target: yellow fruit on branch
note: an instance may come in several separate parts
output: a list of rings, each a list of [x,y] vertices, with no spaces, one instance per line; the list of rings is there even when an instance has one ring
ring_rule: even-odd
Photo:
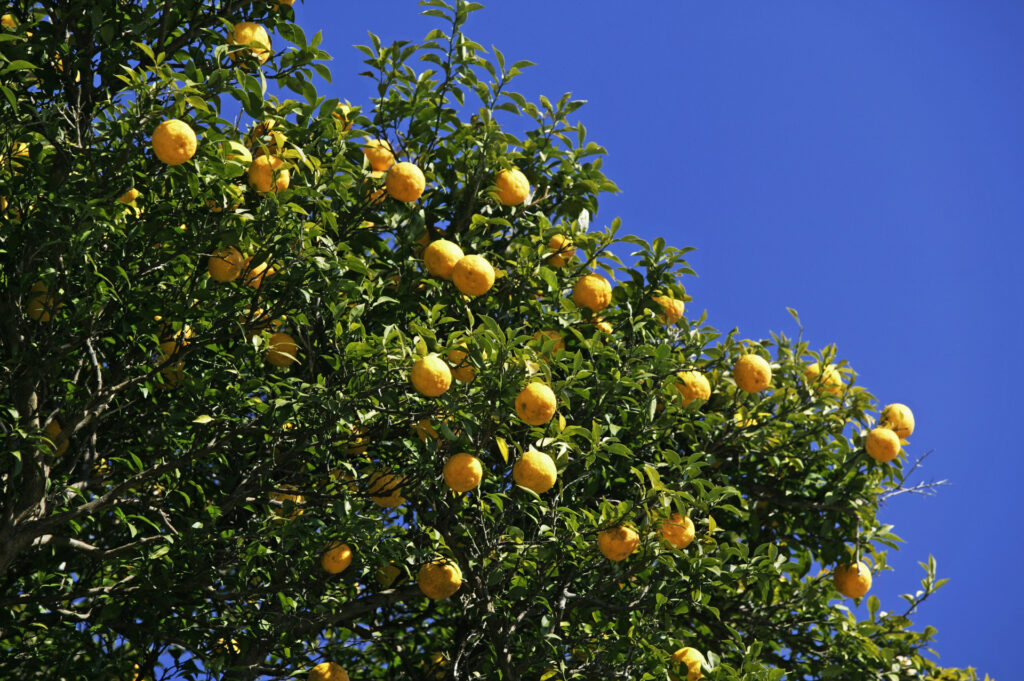
[[[430,397],[440,396],[450,388],[452,380],[452,375],[447,363],[435,354],[430,354],[419,359],[414,365],[410,374],[411,383],[420,394]]]
[[[770,385],[772,373],[769,363],[761,356],[754,354],[748,354],[741,356],[734,367],[734,379],[738,387],[745,392],[754,393],[762,391]]]
[[[309,673],[307,681],[349,681],[350,678],[345,669],[335,662],[323,662],[313,667]],[[291,5],[290,0],[277,0],[283,4]]]
[[[693,540],[695,536],[695,527],[693,521],[689,518],[676,512],[671,514],[669,518],[661,520],[659,524],[659,530],[663,538],[667,540],[674,548],[679,549],[686,548]]]
[[[701,669],[704,659],[700,652],[691,647],[685,647],[677,650],[671,655],[671,662],[677,664],[684,664],[686,671],[686,681],[697,681],[703,677]]]
[[[514,464],[512,473],[513,479],[517,485],[529,489],[538,494],[542,494],[553,487],[557,479],[557,467],[552,457],[545,453],[529,448]]]
[[[815,390],[833,395],[839,395],[843,392],[844,384],[841,375],[837,367],[833,364],[828,364],[823,373],[818,362],[814,362],[805,369],[804,375],[805,379],[809,386]]]
[[[51,449],[60,437],[62,430],[60,423],[56,420],[51,420],[46,426],[42,432]],[[65,453],[69,445],[69,439],[64,439],[56,449],[55,454],[59,456]]]
[[[603,555],[610,560],[617,562],[622,561],[638,549],[639,545],[639,537],[636,531],[628,526],[621,525],[598,532],[598,548]]]
[[[401,487],[404,481],[404,477],[382,471],[375,471],[369,478],[368,491],[373,502],[378,506],[384,508],[394,508],[405,503],[406,499],[401,493]]]
[[[269,278],[275,274],[276,270],[264,262],[250,269],[244,279],[245,284],[255,289],[261,288],[265,278]],[[251,258],[247,258],[244,267],[248,267],[251,262]]]
[[[247,175],[249,184],[260,194],[275,193],[288,189],[290,183],[290,170],[284,167],[284,161],[278,157],[269,154],[256,157],[250,166]]]
[[[580,307],[585,307],[594,312],[598,312],[609,306],[612,299],[612,290],[610,284],[601,274],[589,273],[580,278],[573,288],[572,297],[575,304]]]
[[[375,139],[373,140],[368,140],[363,150],[364,155],[367,159],[373,171],[378,172],[383,172],[389,170],[395,161],[394,156],[390,144],[385,140]]]
[[[500,170],[495,179],[496,196],[503,205],[510,206],[522,204],[529,197],[529,183],[526,177],[519,169]]]
[[[459,348],[454,348],[447,353],[447,360],[452,366],[452,376],[458,381],[465,383],[473,382],[476,376],[476,369],[468,361],[468,354],[465,348],[465,344],[461,344]],[[436,430],[433,436],[436,437]]]
[[[662,307],[663,313],[658,315],[659,321],[664,325],[676,324],[683,316],[685,305],[684,301],[673,298],[669,296],[656,296],[652,300]]]
[[[252,22],[241,22],[234,25],[233,29],[228,39],[228,44],[233,47],[244,46],[248,48],[233,50],[229,53],[232,60],[236,61],[242,56],[250,56],[256,59],[262,66],[271,56],[271,40],[265,28]]]
[[[538,382],[533,382],[526,386],[517,396],[515,402],[516,413],[523,421],[533,426],[538,426],[548,423],[554,415],[557,408],[556,396],[548,385]]]
[[[446,560],[441,559],[430,562],[422,566],[418,574],[418,584],[422,592],[429,598],[436,600],[448,598],[458,591],[462,583],[462,573],[458,565]]]
[[[451,273],[451,280],[461,293],[472,296],[478,296],[486,294],[494,284],[495,278],[495,271],[486,259],[478,255],[465,255],[455,263]]]
[[[267,361],[274,366],[279,367],[288,367],[296,361],[299,349],[297,344],[291,335],[283,332],[276,332],[271,335],[268,341],[265,357]]]
[[[17,28],[17,22],[13,15],[9,14],[3,14],[0,18],[0,26],[7,28]]]
[[[710,398],[711,392],[710,384],[705,375],[697,371],[690,370],[676,373],[679,380],[675,385],[682,397],[683,406],[685,407],[695,402],[705,402]]]
[[[860,598],[866,594],[872,585],[872,575],[864,563],[859,562],[854,565],[841,565],[836,568],[833,575],[833,583],[836,589],[843,595],[850,598]]]
[[[388,194],[396,200],[408,203],[417,201],[423,194],[425,187],[425,177],[420,168],[411,162],[400,162],[390,167],[387,173],[385,184]]]
[[[884,463],[888,462],[896,458],[899,454],[901,450],[901,445],[899,437],[896,432],[888,428],[882,427],[878,427],[870,430],[865,440],[865,448],[870,457],[878,461]]]
[[[893,403],[884,408],[881,415],[880,426],[894,430],[897,436],[902,439],[906,439],[913,433],[915,426],[915,421],[913,413],[906,405],[899,403]]]
[[[283,484],[278,487],[286,492],[277,490],[269,492],[269,497],[272,502],[280,502],[280,505],[274,504],[273,509],[274,513],[279,517],[293,520],[298,516],[303,514],[304,510],[300,507],[304,502],[304,497],[297,493],[297,489],[294,485],[288,484]],[[285,507],[286,503],[291,503],[294,507],[289,514],[286,512]]]
[[[337,108],[331,115],[339,122],[342,132],[348,132],[352,128],[354,120],[353,111],[351,106],[347,104],[339,104]]]
[[[125,192],[118,198],[118,202],[127,205],[134,205],[141,194],[138,189],[132,188]]]
[[[330,574],[337,574],[345,570],[352,563],[352,551],[348,545],[340,542],[332,542],[325,552],[321,556],[320,562],[323,569]]]
[[[404,571],[396,565],[392,564],[388,564],[379,568],[376,574],[376,579],[383,587],[388,588],[395,584],[400,577],[404,577]]]
[[[455,266],[464,256],[462,249],[455,243],[445,239],[438,239],[429,243],[423,251],[423,258],[426,269],[431,274],[451,281]]]
[[[458,493],[463,493],[478,487],[482,479],[483,471],[481,461],[476,457],[467,453],[458,453],[449,458],[443,469],[443,476],[446,483],[451,489]]]
[[[170,119],[164,121],[157,126],[152,137],[152,147],[158,159],[166,164],[171,166],[184,164],[193,157],[197,149],[197,138],[191,127],[186,123],[178,119]]]
[[[29,318],[35,321],[45,322],[49,322],[60,306],[56,301],[54,297],[48,294],[48,286],[43,282],[37,282],[31,288],[26,307]]]
[[[208,259],[208,272],[213,280],[224,283],[235,280],[241,273],[245,263],[245,258],[238,249],[232,246],[214,251]]]
[[[557,234],[552,236],[548,243],[548,248],[555,253],[549,257],[547,261],[550,266],[560,268],[566,265],[575,255],[576,250],[571,239],[563,234]]]

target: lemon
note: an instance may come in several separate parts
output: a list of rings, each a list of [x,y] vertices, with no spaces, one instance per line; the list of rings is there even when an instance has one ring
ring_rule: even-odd
[[[602,554],[610,560],[617,562],[624,560],[639,548],[639,537],[636,531],[629,527],[620,525],[598,532],[598,547]]]
[[[552,236],[548,243],[548,248],[555,253],[549,257],[547,263],[551,266],[557,268],[563,267],[574,258],[576,250],[571,239],[563,234],[557,234]]]
[[[515,408],[518,416],[529,425],[538,426],[548,423],[555,413],[557,406],[557,401],[554,393],[548,385],[538,382],[533,382],[526,386],[518,395],[515,401]]]
[[[439,239],[429,243],[423,250],[423,258],[427,271],[431,274],[451,281],[455,266],[464,256],[462,249],[457,244],[445,239]]]
[[[865,447],[868,454],[877,461],[885,463],[890,461],[897,457],[901,450],[901,446],[899,437],[896,432],[888,428],[882,427],[878,427],[870,430],[865,440]]]
[[[240,55],[248,55],[253,57],[262,65],[268,60],[271,54],[271,40],[266,30],[261,26],[252,22],[241,22],[235,24],[228,40],[229,45],[236,46],[240,45],[253,46],[248,49],[233,51],[229,54],[233,61],[238,61]]]
[[[333,662],[322,662],[311,669],[308,676],[308,681],[349,681],[349,676],[344,668]],[[291,0],[276,0],[282,4],[291,5]]]
[[[241,273],[244,263],[244,257],[233,245],[213,252],[208,260],[208,272],[212,279],[219,282],[229,282],[235,280]]]
[[[387,171],[395,162],[394,156],[389,143],[385,140],[375,139],[377,140],[368,140],[363,152],[370,164],[373,171],[380,172]]]
[[[52,448],[55,441],[61,436],[62,429],[60,424],[56,419],[48,423],[42,432]],[[65,453],[69,445],[69,440],[65,439],[56,449],[55,454],[59,456]]]
[[[448,459],[443,470],[443,476],[446,483],[451,489],[458,493],[462,493],[472,490],[480,484],[483,474],[482,464],[478,458],[468,453],[457,453]]]
[[[906,439],[913,433],[915,426],[915,422],[913,412],[906,405],[898,403],[887,405],[883,410],[881,416],[880,426],[894,430],[898,437],[902,439]]]
[[[828,364],[823,373],[818,362],[814,362],[805,369],[804,376],[806,381],[813,389],[833,395],[840,395],[844,387],[842,377],[837,367],[833,364]]]
[[[661,521],[659,526],[659,530],[662,536],[676,549],[682,549],[687,547],[693,540],[695,536],[695,529],[693,521],[689,518],[676,512],[671,514],[669,518]]]
[[[451,385],[452,375],[448,365],[439,357],[435,354],[430,354],[417,360],[411,371],[410,378],[413,386],[420,394],[430,397],[438,397],[447,391]]]
[[[405,503],[406,499],[401,493],[401,486],[404,481],[404,477],[381,471],[376,471],[370,477],[368,490],[372,500],[376,505],[385,508],[394,508]]]
[[[488,261],[479,255],[466,255],[456,262],[451,273],[451,280],[461,293],[472,296],[478,296],[486,294],[494,284],[495,278],[495,271]]]
[[[418,584],[422,592],[429,598],[436,600],[445,599],[457,592],[462,582],[462,573],[457,564],[444,560],[436,560],[422,566],[418,574]]]
[[[462,344],[459,348],[455,348],[449,351],[447,355],[447,361],[453,365],[452,374],[456,381],[467,383],[472,382],[476,376],[476,369],[467,361],[468,355],[465,349],[466,345]],[[436,430],[433,436],[436,437]]]
[[[523,173],[517,169],[500,170],[495,179],[497,199],[504,205],[509,206],[523,204],[529,195],[529,182]]]
[[[271,364],[277,367],[288,367],[296,361],[299,348],[292,336],[283,332],[276,332],[271,335],[268,341],[268,345],[265,355],[266,360]]]
[[[738,387],[742,390],[749,393],[759,392],[767,388],[771,381],[772,370],[767,361],[759,355],[749,354],[741,356],[734,368],[734,379]]]
[[[872,575],[865,564],[859,562],[854,565],[841,565],[836,568],[833,575],[833,582],[836,589],[843,595],[850,598],[859,598],[865,595],[872,585]]]
[[[178,119],[168,119],[159,124],[152,135],[152,147],[158,159],[168,165],[180,165],[185,163],[193,157],[197,149],[197,139],[195,133],[189,125]]]
[[[601,274],[589,273],[580,278],[574,286],[572,297],[575,304],[580,307],[585,307],[594,312],[599,312],[611,304],[612,292],[610,284]]]
[[[710,398],[711,392],[711,388],[708,379],[701,373],[697,371],[684,371],[677,373],[677,377],[681,380],[674,385],[682,396],[683,406],[688,406],[696,401],[705,402]]]
[[[258,192],[262,194],[279,192],[288,188],[290,184],[290,169],[282,167],[285,161],[276,156],[267,154],[256,157],[250,166],[247,175],[249,184]]]
[[[542,494],[553,487],[557,479],[557,469],[554,461],[548,454],[529,448],[514,464],[512,474],[516,484],[531,490],[538,494]]]
[[[687,670],[686,681],[697,681],[703,677],[701,670],[701,666],[704,660],[700,652],[691,647],[684,647],[675,651],[671,657],[672,662],[677,664],[684,663]]]
[[[418,166],[409,162],[401,162],[394,165],[388,170],[385,183],[388,194],[396,200],[408,203],[417,201],[423,193],[425,188],[425,176]]]
[[[684,301],[675,299],[669,296],[658,296],[653,298],[654,302],[658,303],[663,309],[663,313],[657,316],[659,320],[663,325],[676,324],[683,316],[685,305]]]
[[[352,553],[350,547],[346,544],[339,542],[333,542],[322,555],[320,561],[322,568],[327,572],[331,574],[337,574],[345,570],[352,563]]]

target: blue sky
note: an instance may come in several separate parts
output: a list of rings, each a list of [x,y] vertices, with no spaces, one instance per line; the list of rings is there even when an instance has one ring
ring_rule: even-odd
[[[939,629],[938,649],[945,665],[974,666],[1004,681],[1016,678],[1017,613],[1024,604],[1013,570],[1021,563],[1021,512],[1013,491],[1022,470],[1015,428],[1021,413],[1013,343],[1022,337],[1022,286],[1014,262],[1024,250],[1024,127],[1018,122],[1024,107],[1024,3],[1014,1],[868,0],[852,3],[810,1],[656,2],[633,3],[502,0],[473,15],[465,31],[475,41],[500,48],[508,58],[537,61],[513,88],[530,98],[569,91],[590,103],[577,113],[593,140],[609,149],[604,171],[624,192],[604,199],[595,223],[602,227],[619,215],[627,232],[699,249],[689,257],[700,278],[687,280],[691,315],[707,308],[712,325],[758,339],[772,331],[798,333],[785,307],[798,309],[807,337],[817,349],[833,341],[881,403],[904,402],[914,409],[918,426],[907,450],[913,455],[934,449],[919,479],[949,479],[937,498],[899,497],[882,512],[908,544],[889,558],[896,571],[876,577],[874,590],[887,610],[901,607],[897,594],[915,591],[922,573],[916,562],[935,554],[940,576],[952,578],[916,618]],[[367,106],[372,89],[353,44],[367,42],[367,29],[386,40],[421,39],[434,25],[411,0],[381,0],[366,3],[296,2],[297,20],[309,35],[322,29],[335,81],[321,92]]]

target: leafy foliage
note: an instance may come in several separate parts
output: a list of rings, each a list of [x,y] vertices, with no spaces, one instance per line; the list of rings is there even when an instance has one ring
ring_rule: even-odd
[[[530,62],[509,63],[462,34],[476,3],[426,0],[424,13],[440,23],[423,41],[359,46],[379,94],[364,110],[321,95],[315,79],[330,79],[318,34],[308,39],[288,4],[225,0],[134,3],[74,0],[63,3],[18,2],[0,38],[3,227],[0,231],[0,353],[3,391],[0,664],[4,678],[280,678],[331,659],[360,679],[657,679],[687,674],[669,659],[683,645],[705,653],[705,676],[716,679],[977,678],[972,670],[944,670],[922,655],[935,630],[913,631],[910,615],[939,586],[933,560],[904,613],[886,612],[872,595],[860,620],[832,587],[828,568],[855,555],[881,574],[899,538],[876,518],[885,497],[905,490],[904,458],[879,465],[862,450],[875,401],[831,348],[815,353],[799,339],[746,340],[691,318],[664,325],[659,295],[685,301],[686,250],[621,235],[618,218],[602,231],[587,230],[601,193],[617,189],[600,171],[603,151],[573,117],[581,100],[529,101],[508,86]],[[422,246],[442,235],[499,270],[491,292],[471,299],[422,268]],[[390,199],[363,154],[364,137],[383,140],[426,174],[427,192],[413,204]],[[461,348],[476,375],[435,398],[422,397],[408,382],[416,358]],[[151,131],[170,117],[184,120],[200,136],[197,155],[181,166],[164,166],[149,149]],[[555,458],[559,481],[540,496],[512,483],[512,463],[532,447]],[[452,598],[428,601],[414,583],[419,567],[441,557],[459,565],[465,582]],[[532,379],[553,387],[559,408],[551,423],[533,428],[515,416],[515,396]],[[456,496],[442,482],[443,463],[458,451],[477,455],[485,472],[479,490]],[[250,157],[277,154],[291,173],[289,188],[263,195],[245,185]],[[746,351],[771,358],[772,388],[751,396],[735,388],[731,366]],[[573,304],[572,287],[589,270],[615,280],[612,306],[597,314]],[[608,561],[597,551],[597,532],[624,523],[637,529],[641,548],[622,563]],[[240,21],[256,22],[272,32],[274,53],[264,65],[225,38]],[[505,207],[494,197],[494,175],[514,166],[526,173],[533,193],[522,206]],[[209,256],[230,245],[249,256],[234,284],[207,275]],[[683,550],[662,540],[658,524],[674,510],[692,518],[698,539]],[[711,380],[711,398],[684,407],[676,373],[696,369]],[[804,376],[810,362],[838,363],[845,384],[833,394]],[[264,356],[275,331],[296,339],[298,361],[283,368]],[[336,540],[352,547],[353,563],[337,575],[321,570],[320,555]],[[564,268],[550,265],[549,240],[567,234],[578,250]],[[398,490],[406,503],[384,509],[373,501]],[[52,310],[48,320],[30,313],[32,302]],[[634,249],[624,262],[611,249]]]

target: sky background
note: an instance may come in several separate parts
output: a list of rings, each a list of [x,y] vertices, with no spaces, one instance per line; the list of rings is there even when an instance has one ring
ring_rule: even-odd
[[[743,337],[765,338],[771,330],[798,334],[786,306],[797,309],[813,349],[833,342],[881,403],[904,402],[914,410],[918,427],[907,450],[914,456],[934,449],[917,480],[950,480],[935,499],[905,495],[891,501],[881,514],[908,543],[888,560],[897,570],[876,576],[874,589],[885,610],[903,610],[898,594],[916,591],[923,573],[916,563],[933,554],[949,584],[923,606],[915,621],[938,627],[937,649],[945,666],[974,666],[1002,681],[1018,678],[1021,543],[1022,510],[1015,493],[1022,470],[1017,425],[1022,421],[1014,345],[1023,336],[1020,269],[1024,207],[1024,48],[1024,3],[1015,0],[956,1],[930,0],[660,2],[493,0],[465,26],[471,40],[501,49],[508,59],[537,62],[511,88],[533,99],[570,92],[589,103],[573,116],[587,126],[589,138],[610,150],[603,169],[623,193],[605,196],[592,224],[602,228],[619,215],[625,232],[699,249],[688,258],[700,277],[686,280],[691,317],[707,309],[710,323],[724,331],[738,326]],[[421,39],[438,21],[422,16],[414,0],[300,3],[295,4],[297,21],[310,36],[321,29],[335,83],[320,91],[368,108],[373,87],[352,45],[368,43],[367,29],[388,41]]]

